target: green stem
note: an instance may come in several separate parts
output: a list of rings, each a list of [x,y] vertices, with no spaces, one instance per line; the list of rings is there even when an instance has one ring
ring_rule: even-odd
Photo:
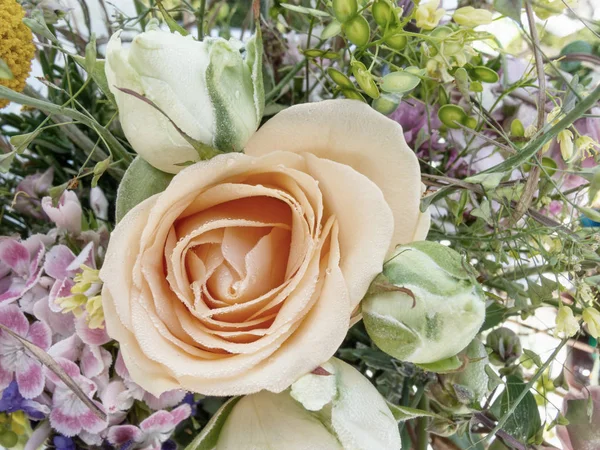
[[[206,0],[201,0],[200,2],[200,6],[197,15],[197,25],[198,30],[197,32],[199,42],[203,39],[204,35],[204,18],[205,14]]]
[[[265,97],[265,104],[267,104],[275,98],[279,93],[284,86],[291,81],[294,77],[303,67],[305,63],[305,58],[303,60],[297,63],[282,79]]]
[[[429,437],[427,429],[428,423],[428,417],[422,417],[418,419],[417,430],[417,440],[418,450],[427,450],[429,442]],[[426,411],[430,410],[429,409],[429,402],[428,397],[424,395],[421,399],[419,405],[419,409]]]
[[[0,86],[0,98],[5,98],[9,100],[22,105],[29,106],[54,114],[58,114],[69,117],[82,123],[96,131],[102,137],[117,160],[121,159],[127,166],[131,163],[133,158],[116,138],[105,128],[92,118],[74,109],[61,106],[42,100],[36,99],[14,91],[4,86]]]

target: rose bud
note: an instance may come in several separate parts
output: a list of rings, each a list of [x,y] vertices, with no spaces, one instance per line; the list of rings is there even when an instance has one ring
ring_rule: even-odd
[[[396,420],[383,398],[372,384],[356,369],[333,357],[314,371],[302,377],[292,385],[290,389],[277,394],[266,391],[231,400],[218,411],[197,438],[189,445],[188,449],[245,450],[280,448],[284,442],[286,450],[320,449],[325,450],[401,449],[401,440]]]
[[[368,334],[379,348],[397,359],[418,364],[430,364],[451,358],[467,346],[477,333],[483,323],[485,315],[484,293],[456,251],[435,242],[422,241],[398,247],[384,265],[383,272],[375,279],[362,303],[363,318]]]
[[[121,46],[120,31],[112,36],[107,47],[106,74],[109,86],[116,100],[124,133],[135,151],[150,164],[164,172],[177,173],[190,163],[213,156],[201,154],[196,145],[212,147],[222,152],[241,151],[260,123],[264,105],[260,37],[253,36],[245,46],[239,40],[206,37],[202,42],[188,36],[152,29],[136,36],[128,49]]]
[[[465,364],[461,371],[438,375],[439,381],[429,387],[429,394],[431,398],[443,408],[457,414],[465,414],[469,412],[469,405],[477,406],[477,402],[488,392],[488,376],[484,369],[489,362],[487,352],[482,342],[476,338],[458,356]]]
[[[501,366],[509,365],[520,357],[522,353],[521,343],[519,337],[510,329],[502,327],[494,330],[488,334],[486,341],[487,346],[493,351],[489,356],[491,361],[494,365]]]

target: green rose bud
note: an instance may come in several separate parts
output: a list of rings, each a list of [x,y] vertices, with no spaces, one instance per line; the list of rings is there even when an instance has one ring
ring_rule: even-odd
[[[493,351],[489,356],[491,361],[494,365],[501,366],[509,365],[520,357],[522,353],[521,343],[519,337],[510,329],[502,327],[492,331],[487,337],[486,342],[487,346]]]
[[[368,333],[377,346],[395,358],[419,364],[428,364],[451,358],[467,346],[475,336],[484,321],[485,313],[485,304],[483,291],[463,262],[460,255],[452,249],[434,242],[422,241],[398,247],[383,268],[383,272],[375,279],[362,303],[363,318]]]
[[[465,362],[464,368],[458,372],[439,375],[439,382],[429,387],[429,394],[431,398],[443,408],[454,413],[459,414],[468,413],[470,405],[477,406],[478,401],[488,392],[488,376],[485,370],[486,364],[489,363],[487,352],[480,340],[476,338],[468,345],[466,349],[459,354],[459,358]]]

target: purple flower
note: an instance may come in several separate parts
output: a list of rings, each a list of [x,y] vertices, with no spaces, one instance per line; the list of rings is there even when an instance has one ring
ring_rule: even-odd
[[[0,390],[8,387],[15,378],[20,393],[23,397],[31,399],[40,395],[44,388],[45,380],[41,363],[26,350],[20,342],[4,331],[0,331]],[[23,337],[46,351],[51,347],[51,329],[43,322],[35,322],[30,325],[26,317],[15,304],[0,306],[0,322],[17,334]]]
[[[109,429],[107,437],[109,442],[113,445],[124,446],[129,449],[156,450],[161,450],[162,444],[168,441],[170,437],[177,425],[190,416],[191,410],[189,405],[183,404],[170,412],[162,410],[156,412],[142,422],[139,427],[132,425],[120,425],[114,426]]]
[[[429,149],[440,150],[444,149],[445,145],[439,142],[440,136],[437,129],[441,127],[441,123],[437,116],[437,111],[434,107],[430,107],[428,111],[425,104],[420,101],[411,99],[402,102],[396,110],[389,117],[398,123],[402,126],[405,139],[408,145],[416,151],[428,151]]]
[[[11,302],[17,300],[36,285],[41,275],[42,269],[41,264],[45,251],[45,247],[42,239],[39,235],[35,235],[22,242],[15,239],[4,237],[0,238],[0,302]]]
[[[16,192],[16,197],[14,209],[20,213],[29,215],[37,219],[43,220],[48,218],[42,209],[40,200],[42,196],[47,195],[48,191],[52,184],[54,172],[52,167],[44,172],[40,172],[27,176],[17,185]]]
[[[22,411],[31,419],[37,421],[44,419],[49,412],[49,408],[33,400],[24,398],[20,393],[16,381],[12,381],[3,391],[0,401],[0,412],[12,413],[18,411]]]
[[[44,211],[48,216],[52,222],[56,224],[58,228],[66,231],[75,235],[77,235],[81,232],[82,226],[82,210],[81,205],[74,191],[65,191],[62,195],[56,207],[53,206],[51,197],[47,196],[42,199],[42,207]]]
[[[99,419],[78,396],[70,389],[50,370],[46,369],[46,377],[55,384],[52,399],[52,407],[50,415],[50,423],[53,428],[60,433],[66,436],[71,437],[83,432],[87,432],[93,434],[97,434],[104,430],[108,425],[107,421]],[[78,366],[73,362],[63,358],[56,358],[57,362],[65,371],[79,386],[89,398],[93,398],[97,388],[96,384],[81,374]],[[102,405],[98,402],[94,401],[102,410]]]
[[[61,435],[56,435],[53,439],[53,443],[54,445],[57,450],[76,450],[76,447],[72,439],[69,437]]]

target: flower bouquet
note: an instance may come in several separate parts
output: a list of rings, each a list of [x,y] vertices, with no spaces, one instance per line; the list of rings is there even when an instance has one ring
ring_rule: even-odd
[[[103,0],[0,0],[0,187],[0,447],[20,449],[308,450],[597,449],[600,367],[596,347],[600,334],[599,277],[600,176],[596,164],[600,138],[600,24],[590,2],[508,1],[316,0],[312,1],[138,0],[112,4]],[[556,31],[566,20],[573,29],[567,34]]]

